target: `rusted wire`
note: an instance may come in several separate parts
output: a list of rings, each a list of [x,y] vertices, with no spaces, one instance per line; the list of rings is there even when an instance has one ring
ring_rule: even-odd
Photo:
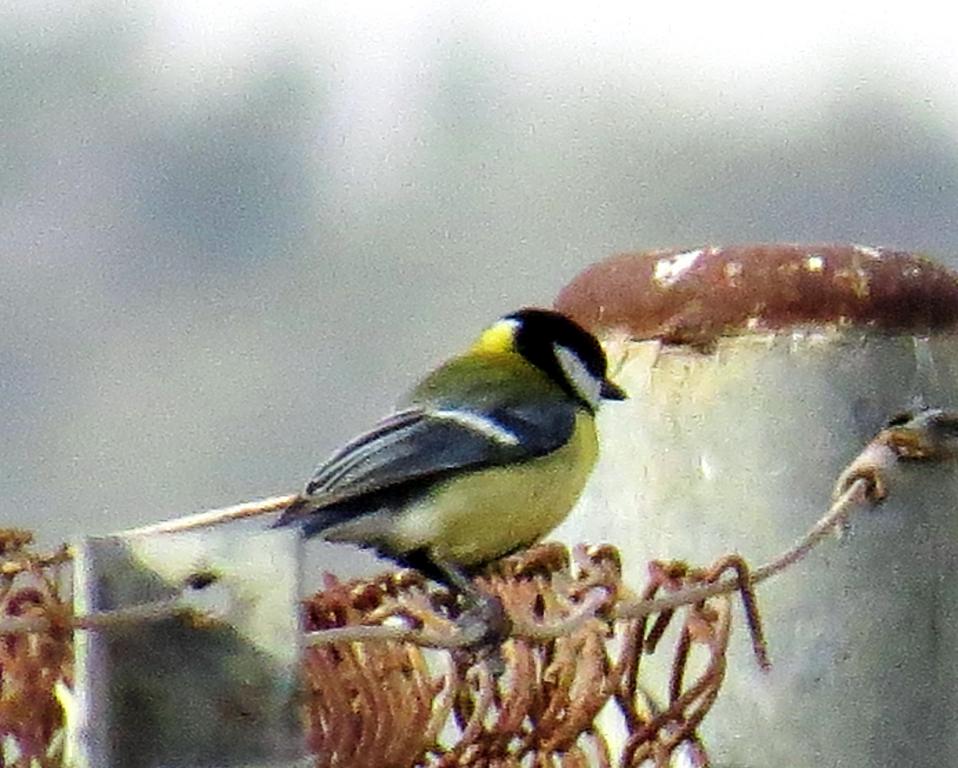
[[[65,549],[50,556],[41,556],[31,551],[32,535],[15,529],[0,529],[0,617],[16,621],[43,621],[43,629],[22,634],[7,634],[0,637],[0,742],[3,746],[2,765],[26,768],[61,765],[61,741],[56,738],[65,724],[63,709],[57,697],[58,685],[72,683],[73,670],[71,604],[62,598],[60,567],[65,560]]]
[[[343,585],[330,578],[323,592],[307,605],[305,627],[321,634],[335,629],[368,631],[370,643],[345,638],[308,647],[304,661],[308,742],[320,766],[351,766],[610,765],[664,764],[681,746],[703,754],[695,730],[714,700],[723,676],[729,597],[699,595],[683,617],[680,645],[674,647],[672,683],[661,695],[664,705],[650,709],[640,685],[642,661],[681,606],[667,606],[664,612],[635,619],[621,613],[630,602],[620,581],[619,553],[608,547],[566,549],[552,544],[498,564],[483,577],[479,586],[501,599],[519,633],[502,645],[503,674],[492,676],[485,660],[455,646],[460,632],[448,596],[426,584],[416,572],[403,572],[370,583]],[[11,567],[0,579],[0,623],[7,630],[0,639],[0,736],[16,744],[16,765],[60,765],[57,734],[63,726],[63,711],[54,691],[72,682],[72,630],[145,620],[181,610],[176,601],[118,615],[72,616],[70,605],[60,597],[56,572],[69,555],[64,549],[52,556],[36,555],[0,531],[0,548]],[[674,564],[657,564],[652,572],[660,577],[641,595],[654,605],[662,589],[675,598],[722,584],[728,560],[705,574]],[[616,755],[613,739],[597,725],[597,716],[607,705],[618,708],[626,729],[626,748]],[[696,648],[709,655],[705,672],[686,686],[683,671]],[[734,576],[744,600],[753,581],[739,563]],[[411,634],[429,636],[439,650],[432,651],[406,641]],[[385,629],[397,634],[385,642],[375,633]]]
[[[954,457],[952,438],[958,434],[958,419],[937,412],[892,425],[881,432],[839,478],[832,506],[807,534],[775,559],[752,572],[741,557],[729,554],[705,570],[674,562],[650,564],[650,581],[638,600],[629,599],[619,579],[619,557],[612,548],[574,550],[572,562],[563,548],[543,546],[504,561],[480,581],[480,587],[501,601],[515,630],[500,652],[505,671],[494,682],[483,660],[465,651],[441,599],[432,600],[440,617],[432,622],[431,646],[449,648],[437,656],[454,670],[438,676],[447,686],[439,711],[446,720],[442,727],[433,716],[430,748],[405,766],[565,765],[602,764],[667,766],[681,747],[689,763],[705,767],[709,761],[696,731],[717,697],[726,672],[733,594],[739,593],[758,665],[767,670],[769,663],[754,587],[800,560],[829,535],[844,528],[856,507],[879,503],[887,494],[889,477],[901,460],[937,461]],[[667,687],[658,700],[640,688],[642,658],[657,651],[667,629],[681,616]],[[624,746],[616,758],[596,718],[608,705],[617,708],[625,725]],[[689,681],[690,660],[697,654],[705,657],[699,673]],[[422,637],[418,631],[431,623],[421,618],[407,639]],[[319,632],[311,638],[320,646],[325,640]],[[323,734],[313,740],[323,750]],[[451,629],[454,635],[444,640],[443,632]],[[324,727],[337,728],[329,719]]]
[[[651,713],[646,705],[648,691],[638,691],[639,660],[655,650],[645,636],[644,620],[614,619],[616,601],[624,594],[618,555],[614,549],[576,547],[571,554],[561,545],[548,544],[500,562],[480,578],[478,586],[499,599],[512,620],[529,626],[548,625],[577,613],[583,600],[601,590],[606,599],[590,619],[570,634],[544,640],[510,636],[500,649],[501,671],[494,675],[491,659],[480,650],[452,649],[428,652],[418,646],[394,642],[336,643],[309,648],[305,662],[311,691],[305,709],[310,742],[319,766],[357,765],[462,767],[467,766],[638,765],[647,759],[662,765],[684,743],[701,750],[695,731],[714,700],[722,680],[730,626],[730,595],[704,600],[683,610],[669,690],[661,692],[662,706]],[[348,626],[350,621],[397,620],[454,633],[456,612],[446,592],[405,576],[407,586],[397,590],[395,577],[345,585],[333,580],[305,605],[309,628]],[[645,594],[710,582],[743,565],[733,557],[704,572],[676,564],[658,564],[659,584]],[[601,711],[618,706],[626,733],[609,735],[598,724]],[[700,647],[707,656],[705,670],[686,685],[684,677],[690,655]],[[427,720],[397,720],[392,700],[420,707]],[[388,753],[367,734],[384,723],[390,723],[391,744],[403,743]],[[404,658],[417,674],[393,679],[384,671]],[[366,655],[362,663],[355,663],[361,648]]]
[[[635,600],[620,582],[619,554],[611,547],[575,548],[545,545],[495,565],[480,578],[479,587],[500,600],[515,630],[495,654],[477,652],[459,627],[455,601],[411,571],[364,583],[342,584],[333,579],[304,607],[310,645],[304,659],[305,701],[303,711],[311,746],[321,766],[603,766],[668,765],[680,749],[687,764],[706,766],[708,759],[696,731],[715,700],[724,677],[734,594],[739,593],[759,664],[768,664],[754,587],[798,561],[833,532],[843,530],[855,508],[882,502],[901,463],[952,460],[958,453],[958,416],[930,409],[889,424],[841,474],[830,509],[801,540],[772,561],[750,571],[743,559],[731,555],[702,570],[678,563],[653,563],[648,585]],[[67,546],[45,555],[33,553],[30,533],[0,529],[0,743],[13,749],[0,756],[0,766],[60,766],[64,712],[57,692],[72,685],[72,631],[149,620],[185,610],[179,600],[110,613],[73,616],[69,600],[62,598],[60,568],[73,557]],[[276,511],[289,501],[286,496],[149,527],[136,533],[160,533]],[[642,663],[651,653],[668,654],[671,672],[664,690],[651,694],[643,689]],[[610,735],[600,724],[600,712],[617,709],[625,734]],[[673,645],[664,642],[667,627],[678,632]]]

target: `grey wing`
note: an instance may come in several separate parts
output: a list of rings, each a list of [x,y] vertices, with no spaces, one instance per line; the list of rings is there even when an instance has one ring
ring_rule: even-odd
[[[574,405],[561,403],[507,406],[488,411],[471,411],[413,408],[396,413],[346,445],[321,465],[306,487],[302,503],[282,516],[276,525],[286,525],[320,509],[353,501],[375,493],[438,479],[453,470],[482,468],[522,461],[549,453],[567,443],[575,425],[576,409]]]

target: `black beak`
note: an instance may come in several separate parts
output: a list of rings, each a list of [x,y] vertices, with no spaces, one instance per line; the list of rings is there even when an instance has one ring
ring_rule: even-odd
[[[604,379],[600,389],[600,395],[603,399],[620,401],[627,399],[628,395],[622,388],[608,379]]]

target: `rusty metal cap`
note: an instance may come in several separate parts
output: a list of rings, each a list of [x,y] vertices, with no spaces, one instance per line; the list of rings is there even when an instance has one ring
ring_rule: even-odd
[[[882,332],[920,334],[955,329],[958,324],[958,274],[925,257],[913,253],[856,245],[753,244],[722,247],[711,246],[688,250],[658,250],[618,255],[588,267],[560,291],[554,306],[597,334],[623,332],[636,339],[660,339],[666,343],[708,345],[720,336],[770,332],[819,325],[871,328]]]

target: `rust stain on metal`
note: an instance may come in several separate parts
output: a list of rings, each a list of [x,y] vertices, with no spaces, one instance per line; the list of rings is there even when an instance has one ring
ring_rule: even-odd
[[[958,274],[923,256],[908,252],[854,245],[816,245],[756,244],[683,250],[669,249],[617,255],[587,268],[561,291],[554,305],[589,329],[600,332],[624,332],[635,339],[659,339],[667,343],[708,346],[720,336],[774,331],[811,325],[856,326],[891,332],[925,333],[954,329],[958,323]]]

